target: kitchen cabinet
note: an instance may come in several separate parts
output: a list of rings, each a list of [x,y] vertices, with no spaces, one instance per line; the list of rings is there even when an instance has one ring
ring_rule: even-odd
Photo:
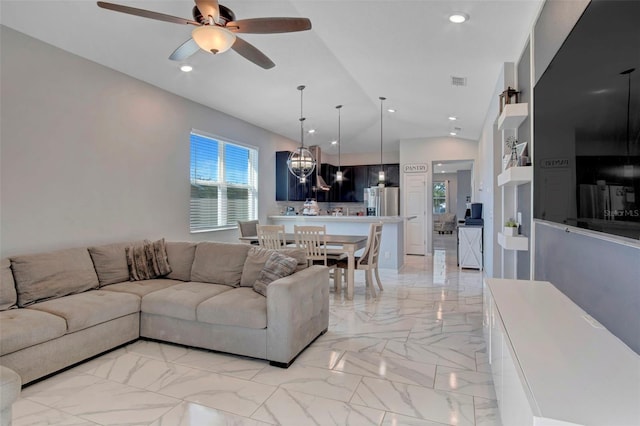
[[[287,163],[290,153],[289,151],[278,151],[276,154],[276,201],[305,201],[307,198],[312,196],[312,185],[314,184],[315,178],[314,174],[308,177],[307,183],[300,183],[298,179],[288,171]]]
[[[337,166],[327,163],[321,164],[319,171],[324,180],[331,188],[329,192],[322,191],[314,192],[313,187],[316,181],[315,172],[309,177],[307,184],[300,184],[297,178],[288,171],[287,162],[290,151],[278,151],[276,155],[276,201],[302,201],[310,197],[316,198],[318,202],[364,202],[364,188],[378,185],[378,174],[381,168],[380,164],[372,165],[363,165],[341,166],[344,178],[342,182],[336,182]],[[385,186],[400,187],[400,168],[398,163],[382,164],[385,175]]]

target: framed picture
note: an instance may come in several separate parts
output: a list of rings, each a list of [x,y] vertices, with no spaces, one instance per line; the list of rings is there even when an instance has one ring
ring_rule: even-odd
[[[527,142],[523,142],[518,144],[514,147],[516,148],[517,162],[515,165],[520,166],[526,166],[529,162],[528,152],[527,147]]]

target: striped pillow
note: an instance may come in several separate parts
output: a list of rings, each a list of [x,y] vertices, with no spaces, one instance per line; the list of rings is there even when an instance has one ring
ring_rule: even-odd
[[[261,271],[259,277],[255,282],[253,286],[253,290],[266,297],[267,293],[267,286],[274,281],[292,274],[296,269],[298,261],[294,258],[285,255],[275,250],[269,257]]]
[[[165,244],[165,240],[163,239],[153,242],[146,240],[143,245],[138,245],[130,246],[125,248],[130,281],[136,281],[156,278],[162,276],[169,274],[172,270],[168,262]]]

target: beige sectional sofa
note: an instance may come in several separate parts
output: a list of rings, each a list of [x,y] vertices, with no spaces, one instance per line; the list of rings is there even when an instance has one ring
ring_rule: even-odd
[[[269,360],[274,365],[287,367],[305,347],[327,330],[329,311],[329,272],[325,266],[308,266],[303,251],[288,248],[285,254],[297,260],[297,268],[292,274],[275,280],[267,286],[266,297],[253,290],[253,284],[264,272],[263,268],[272,251],[250,245],[212,242],[168,242],[164,245],[171,272],[155,279],[131,281],[126,249],[141,241],[10,257],[2,261],[0,292],[0,364],[17,372],[25,384],[91,357],[142,337]]]

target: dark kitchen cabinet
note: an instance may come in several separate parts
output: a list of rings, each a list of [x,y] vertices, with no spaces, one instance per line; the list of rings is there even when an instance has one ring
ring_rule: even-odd
[[[287,151],[278,151],[276,154],[276,201],[304,201],[312,195],[311,187],[313,183],[313,174],[307,178],[307,182],[303,184],[298,181],[300,180],[290,173],[287,166],[287,161],[291,152]]]

